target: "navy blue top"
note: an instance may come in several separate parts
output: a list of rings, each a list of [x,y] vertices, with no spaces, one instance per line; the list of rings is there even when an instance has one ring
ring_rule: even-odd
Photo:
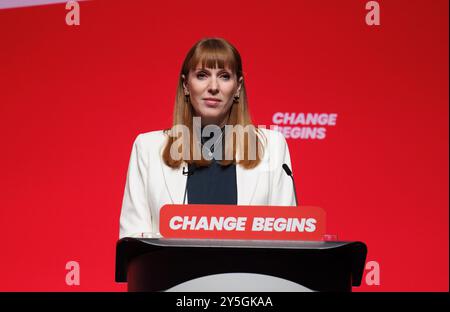
[[[236,170],[235,164],[224,166],[221,165],[213,158],[210,165],[207,167],[197,167],[194,165],[189,165],[189,172],[194,172],[188,177],[187,182],[188,204],[226,204],[237,205],[237,193]],[[212,138],[213,134],[209,137],[202,137],[202,144],[203,144]],[[211,152],[214,152],[214,144],[211,147]],[[222,135],[222,144],[223,140],[224,135]],[[225,131],[223,127],[221,131]]]

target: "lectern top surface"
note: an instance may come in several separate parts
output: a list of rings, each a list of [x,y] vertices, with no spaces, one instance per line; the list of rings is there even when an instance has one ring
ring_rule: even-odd
[[[138,240],[144,243],[156,246],[167,247],[200,247],[233,248],[279,248],[286,249],[290,248],[297,249],[327,249],[340,247],[348,244],[352,242],[336,241],[293,241],[271,240],[237,240],[197,239],[175,239],[153,238],[139,238]]]

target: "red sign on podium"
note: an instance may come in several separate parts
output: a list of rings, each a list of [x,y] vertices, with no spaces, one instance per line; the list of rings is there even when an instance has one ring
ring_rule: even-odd
[[[266,240],[321,240],[325,232],[325,213],[320,207],[306,206],[291,207],[283,206],[246,206],[224,205],[195,205],[166,205],[161,208],[160,215],[160,234],[166,238],[188,238]]]

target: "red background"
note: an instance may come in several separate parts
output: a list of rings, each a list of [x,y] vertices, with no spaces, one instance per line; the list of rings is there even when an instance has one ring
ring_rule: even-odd
[[[381,1],[381,26],[365,25],[365,0],[225,1],[81,1],[81,26],[65,25],[65,4],[0,10],[0,134],[2,150],[0,156],[1,188],[0,234],[2,238],[0,264],[0,291],[123,291],[127,288],[114,282],[115,243],[118,238],[118,224],[128,162],[133,141],[137,134],[170,126],[178,74],[185,54],[196,41],[207,36],[223,37],[235,45],[242,55],[251,111],[255,123],[271,125],[274,112],[325,112],[338,114],[336,126],[330,127],[324,140],[288,140],[300,202],[304,205],[320,206],[327,212],[328,233],[337,234],[340,240],[360,240],[368,245],[368,259],[380,263],[381,286],[362,286],[355,291],[448,291],[449,244],[448,237],[448,142],[448,0],[404,0]],[[65,263],[72,260],[80,262],[81,286],[66,286],[65,281]]]

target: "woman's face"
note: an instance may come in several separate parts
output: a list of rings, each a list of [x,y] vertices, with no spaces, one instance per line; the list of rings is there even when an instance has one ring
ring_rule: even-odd
[[[201,117],[202,126],[210,124],[214,124],[221,127],[227,122],[228,114],[233,104],[233,100],[234,96],[238,96],[243,78],[238,81],[235,73],[227,68],[222,69],[216,68],[217,69],[208,68],[202,69],[200,64],[196,68],[190,71],[187,82],[183,74],[182,77],[184,81],[183,85],[185,90],[189,92],[191,102],[195,111],[195,115]]]

